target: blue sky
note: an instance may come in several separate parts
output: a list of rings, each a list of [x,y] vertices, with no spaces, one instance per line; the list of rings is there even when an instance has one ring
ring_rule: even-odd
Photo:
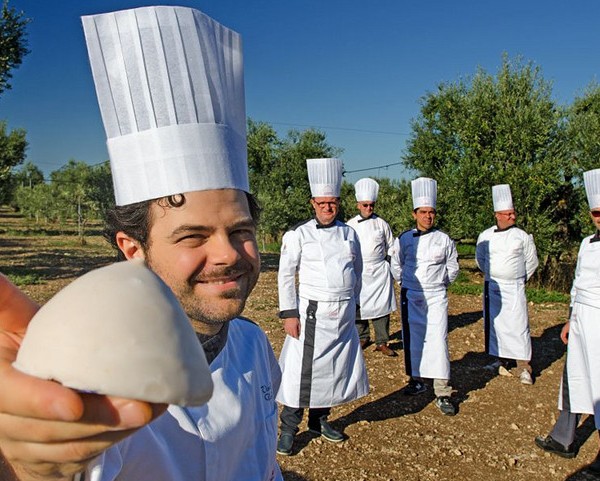
[[[495,74],[505,51],[512,59],[519,55],[541,68],[545,79],[552,82],[555,101],[568,104],[600,73],[600,1],[588,0],[570,2],[554,0],[455,1],[365,0],[228,0],[161,1],[157,4],[192,6],[242,34],[244,45],[247,110],[248,117],[272,124],[283,137],[290,128],[303,129],[314,126],[324,131],[330,144],[341,148],[346,170],[353,171],[400,162],[413,118],[418,116],[420,98],[442,82],[451,82],[472,75],[479,66]],[[13,88],[0,96],[0,118],[8,121],[9,128],[22,127],[28,131],[28,158],[47,174],[73,159],[95,164],[108,158],[79,16],[158,3],[154,2],[119,0],[10,0],[10,4],[33,19],[28,29],[30,53],[14,73]],[[398,178],[407,175],[400,165],[347,174],[349,182],[368,175]]]

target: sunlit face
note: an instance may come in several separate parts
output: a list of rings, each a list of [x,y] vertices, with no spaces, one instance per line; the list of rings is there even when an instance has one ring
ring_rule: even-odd
[[[499,211],[495,212],[496,221],[499,229],[505,229],[514,225],[516,221],[516,213],[514,209]]]
[[[600,230],[600,208],[596,209],[592,209],[590,212],[590,215],[594,224],[596,228],[596,229]]]
[[[233,189],[186,192],[184,205],[180,207],[162,207],[153,202],[151,206],[151,224],[147,252],[138,251],[136,257],[144,257],[153,271],[159,275],[174,292],[197,330],[204,333],[216,332],[223,322],[230,320],[241,314],[248,297],[256,283],[259,273],[260,260],[255,236],[256,226],[251,216],[245,192]]]
[[[357,202],[357,207],[360,213],[361,217],[365,218],[369,218],[373,213],[375,205],[375,203],[371,201],[359,201],[361,202]]]
[[[314,208],[316,217],[319,223],[325,225],[331,224],[336,218],[339,211],[339,198],[335,197],[315,197],[311,199],[311,204]]]
[[[418,230],[422,231],[426,231],[430,229],[434,226],[436,214],[436,210],[431,207],[420,207],[413,211],[412,215],[416,222],[416,226]]]

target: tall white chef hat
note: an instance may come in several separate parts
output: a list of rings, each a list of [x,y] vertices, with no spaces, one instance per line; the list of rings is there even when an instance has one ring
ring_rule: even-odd
[[[378,196],[379,188],[379,184],[374,180],[370,178],[362,178],[355,183],[355,197],[358,202],[363,201],[376,202]]]
[[[429,207],[436,208],[437,194],[437,181],[433,179],[424,177],[420,177],[412,181],[411,185],[413,204],[413,209],[416,209],[420,207]]]
[[[342,160],[337,158],[322,158],[320,159],[307,159],[307,165],[308,175],[311,192],[311,197],[340,197],[342,179],[343,165]]]
[[[595,169],[585,172],[584,173],[584,183],[590,210],[596,209],[600,209],[600,169]]]
[[[501,184],[499,185],[494,185],[492,188],[492,192],[494,212],[498,212],[502,211],[511,210],[514,208],[513,203],[511,192],[510,184]]]
[[[245,101],[241,40],[240,36],[197,10],[181,7],[147,7],[82,17],[88,51],[102,117],[106,132],[117,206],[185,192],[226,188],[249,190],[247,168]]]

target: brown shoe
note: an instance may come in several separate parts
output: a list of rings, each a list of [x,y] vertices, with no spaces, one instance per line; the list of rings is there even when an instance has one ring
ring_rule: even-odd
[[[360,346],[363,350],[367,347],[369,343],[369,339],[360,339]]]
[[[390,348],[387,344],[379,344],[375,347],[375,351],[378,351],[389,357],[393,357],[397,356],[397,353]]]

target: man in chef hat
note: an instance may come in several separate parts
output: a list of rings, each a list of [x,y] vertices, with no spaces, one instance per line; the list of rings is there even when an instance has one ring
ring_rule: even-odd
[[[359,214],[347,222],[356,232],[360,240],[361,252],[363,261],[362,284],[360,295],[360,314],[356,321],[361,347],[366,347],[370,340],[369,331],[369,319],[373,323],[375,334],[375,350],[389,357],[398,355],[388,346],[390,313],[396,310],[396,302],[394,294],[393,279],[390,272],[388,251],[392,248],[394,239],[391,228],[387,222],[374,213],[375,206],[379,191],[379,184],[371,178],[363,178],[355,183],[355,194]]]
[[[310,202],[315,212],[315,217],[297,225],[283,236],[278,276],[278,285],[280,316],[283,320],[286,337],[280,356],[282,380],[276,401],[284,405],[281,414],[281,432],[276,451],[283,455],[292,455],[293,441],[303,416],[304,408],[308,408],[308,428],[310,432],[331,442],[342,442],[345,436],[329,424],[328,417],[332,406],[352,401],[368,394],[369,386],[363,357],[355,325],[356,312],[360,293],[362,262],[359,242],[354,230],[337,219],[343,167],[340,158],[307,159],[308,174],[312,198]],[[296,288],[296,273],[298,277],[298,288]]]
[[[600,437],[600,351],[598,347],[600,343],[600,237],[600,168],[584,172],[584,183],[590,211],[590,216],[595,229],[595,233],[584,238],[580,246],[571,295],[570,315],[561,332],[561,339],[567,346],[566,364],[561,383],[558,406],[560,413],[552,430],[547,437],[536,437],[535,443],[545,451],[567,458],[574,458],[577,453],[574,443],[576,429],[582,414],[593,414],[596,428]],[[586,469],[596,476],[600,475],[600,448],[595,459]]]
[[[412,181],[413,217],[416,223],[416,227],[401,234],[394,242],[391,260],[392,275],[401,284],[401,312],[406,372],[410,379],[403,391],[406,395],[416,395],[426,392],[427,388],[424,379],[432,379],[437,406],[444,415],[455,415],[457,411],[451,400],[453,390],[450,384],[450,366],[447,340],[448,314],[447,286],[456,279],[459,271],[457,251],[454,243],[448,235],[434,227],[436,214],[437,182],[433,179],[420,177]]]
[[[242,55],[240,36],[198,11],[180,7],[147,7],[82,18],[102,118],[106,129],[117,206],[109,216],[108,235],[126,259],[141,258],[170,286],[183,306],[203,346],[213,376],[214,395],[207,405],[191,408],[173,407],[147,425],[165,409],[145,403],[77,393],[53,383],[15,375],[1,379],[0,410],[13,416],[0,416],[0,446],[22,481],[67,478],[75,472],[85,472],[85,481],[149,479],[176,481],[202,480],[283,479],[276,461],[276,395],[281,374],[268,340],[259,327],[238,317],[258,278],[260,261],[255,237],[257,208],[248,188]]]
[[[535,271],[538,265],[536,248],[532,236],[516,226],[516,213],[514,208],[510,186],[506,184],[492,186],[492,195],[496,224],[482,232],[477,239],[476,261],[485,276],[483,303],[485,338],[485,349],[488,354],[497,358],[495,362],[490,365],[492,369],[498,369],[501,374],[510,375],[508,360],[516,360],[516,369],[521,383],[531,385],[533,381],[530,363],[531,357],[531,341],[525,290],[525,284]]]

